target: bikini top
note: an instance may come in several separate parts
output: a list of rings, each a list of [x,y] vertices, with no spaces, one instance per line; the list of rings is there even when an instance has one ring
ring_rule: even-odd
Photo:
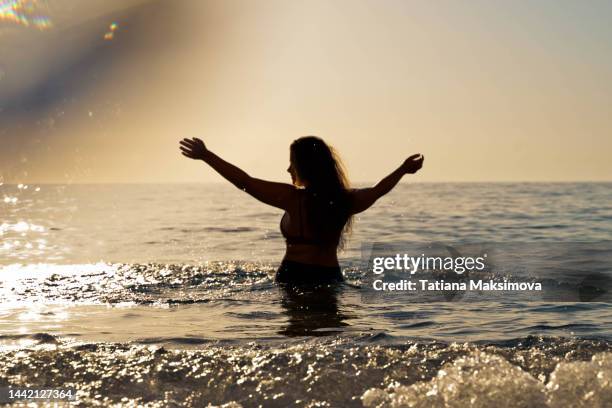
[[[298,204],[296,213],[298,222],[298,235],[291,235],[288,231],[288,225],[289,220],[287,211],[283,216],[280,223],[280,229],[283,236],[285,237],[286,243],[291,245],[302,244],[324,246],[336,243],[337,245],[337,239],[330,239],[330,237],[307,237],[305,234],[304,221],[304,217],[306,210],[304,207],[305,195],[306,191],[299,191]]]

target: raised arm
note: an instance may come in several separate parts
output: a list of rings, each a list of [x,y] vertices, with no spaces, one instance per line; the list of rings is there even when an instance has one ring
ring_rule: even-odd
[[[415,174],[422,166],[425,158],[420,154],[415,154],[406,159],[403,164],[373,187],[361,189],[356,189],[352,191],[351,198],[352,203],[351,212],[355,214],[366,210],[370,207],[380,198],[392,190],[405,174]]]
[[[203,141],[197,138],[192,139],[183,139],[180,143],[181,153],[187,157],[196,160],[202,160],[206,163],[227,180],[238,188],[246,192],[258,200],[275,207],[283,209],[287,209],[291,196],[295,189],[291,184],[272,182],[254,178],[250,176],[244,171],[221,158],[207,149]]]

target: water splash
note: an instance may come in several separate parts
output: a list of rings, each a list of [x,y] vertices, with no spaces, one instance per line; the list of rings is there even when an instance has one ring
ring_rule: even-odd
[[[547,384],[545,375],[537,377],[500,356],[477,349],[446,364],[438,370],[437,375],[429,381],[416,382],[410,385],[402,385],[398,382],[392,382],[386,389],[372,388],[365,392],[361,397],[364,407],[460,408],[468,406],[474,408],[495,406],[509,408],[543,408],[568,406],[589,408],[596,407],[603,408],[608,407],[612,397],[612,386],[610,380],[612,373],[612,352],[594,354],[590,361],[560,361],[550,376]]]
[[[277,343],[256,342],[244,343],[195,343],[190,337],[183,347],[173,348],[152,344],[122,343],[70,343],[53,334],[41,332],[33,334],[16,334],[0,337],[0,375],[4,386],[23,387],[74,387],[82,406],[137,406],[156,407],[179,406],[192,407],[218,406],[225,407],[357,407],[394,408],[407,407],[438,408],[558,408],[562,407],[609,408],[611,395],[610,377],[612,358],[609,344],[586,340],[522,339],[532,343],[530,347],[510,348],[480,345],[409,342],[393,346],[359,342],[349,338],[336,338]],[[4,342],[19,343],[22,347],[2,346]]]
[[[45,30],[52,27],[52,20],[42,12],[43,7],[39,1],[35,0],[0,0],[0,21],[8,21],[26,27],[33,27],[41,30]]]

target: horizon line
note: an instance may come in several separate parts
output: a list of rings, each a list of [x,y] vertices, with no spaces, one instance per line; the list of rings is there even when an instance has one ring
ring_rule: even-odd
[[[0,182],[0,187],[4,186],[35,185],[124,185],[147,184],[155,185],[166,184],[228,184],[228,181],[163,181],[159,182],[155,181],[94,181],[64,182],[55,181],[51,182],[38,182],[30,181],[28,182]],[[607,180],[490,180],[474,181],[470,180],[440,181],[411,181],[410,184],[505,184],[558,184],[581,183],[586,184],[603,183],[612,183],[612,179]],[[375,184],[379,181],[354,181],[351,185]],[[273,182],[279,182],[275,180],[269,180]],[[399,182],[406,185],[406,182]]]

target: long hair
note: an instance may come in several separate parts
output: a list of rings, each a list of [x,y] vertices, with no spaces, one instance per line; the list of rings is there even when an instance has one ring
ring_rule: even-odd
[[[323,236],[340,230],[339,248],[343,248],[345,243],[345,234],[350,233],[352,225],[352,217],[349,206],[349,182],[343,164],[335,150],[320,138],[315,136],[307,136],[296,139],[290,147],[293,164],[299,181],[306,186],[307,193],[308,191],[310,219],[315,221],[314,229]]]

